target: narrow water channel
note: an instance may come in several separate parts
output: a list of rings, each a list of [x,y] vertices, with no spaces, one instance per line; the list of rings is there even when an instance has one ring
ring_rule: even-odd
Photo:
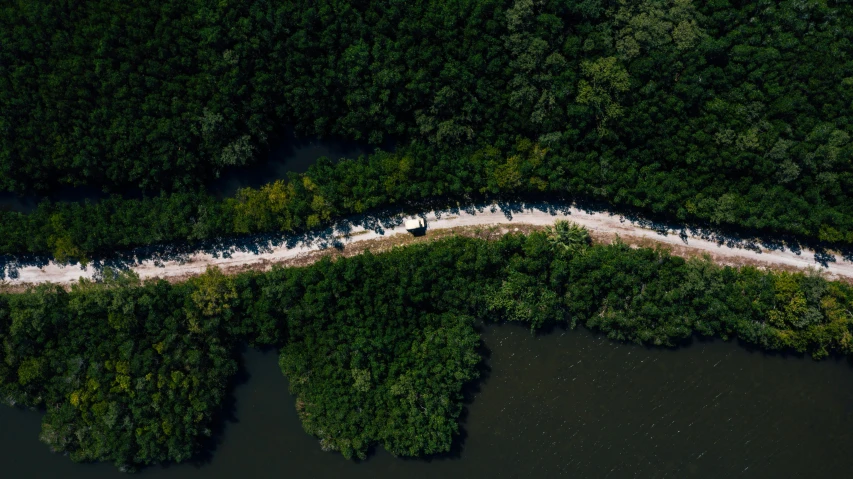
[[[320,478],[360,478],[585,477],[590,478],[848,477],[853,463],[849,448],[853,434],[853,369],[845,359],[816,362],[806,358],[764,354],[719,340],[701,342],[673,351],[618,344],[584,330],[553,333],[534,338],[525,328],[511,325],[487,328],[482,336],[491,353],[487,363],[492,370],[467,408],[465,436],[457,455],[428,461],[395,459],[381,449],[361,464],[343,459],[339,454],[322,452],[316,440],[303,432],[294,411],[294,402],[278,369],[276,354],[251,351],[244,356],[248,380],[236,390],[236,421],[227,423],[211,460],[203,464],[148,468],[138,478],[254,478],[277,477]],[[2,407],[0,411],[0,458],[7,478],[52,477],[88,479],[127,477],[108,464],[81,465],[48,451],[38,440],[39,414]]]
[[[221,173],[219,178],[211,182],[208,186],[208,191],[220,198],[233,197],[238,189],[247,187],[256,188],[279,179],[285,179],[289,173],[304,173],[323,156],[335,161],[344,158],[353,159],[371,151],[367,146],[353,142],[329,140],[309,139],[298,139],[294,137],[284,140],[273,146],[262,160],[247,166],[231,167],[227,168]]]
[[[279,179],[285,179],[289,173],[303,173],[322,156],[335,161],[343,158],[352,159],[373,151],[365,145],[350,141],[295,137],[290,129],[287,134],[275,144],[257,161],[247,166],[231,167],[225,169],[218,178],[209,182],[206,186],[208,192],[220,198],[233,197],[239,188],[249,187],[256,188]],[[82,202],[87,200],[93,203],[110,196],[94,187],[64,187],[50,193],[48,197],[53,201]],[[33,212],[42,198],[38,196],[21,196],[6,192],[0,192],[0,211],[15,211],[25,213]],[[142,197],[142,191],[131,191],[123,195],[129,199]],[[385,149],[393,149],[393,143],[381,146]]]

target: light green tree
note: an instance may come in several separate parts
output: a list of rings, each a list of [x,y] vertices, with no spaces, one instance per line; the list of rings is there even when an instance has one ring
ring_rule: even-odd
[[[554,248],[568,252],[572,254],[581,253],[591,244],[591,238],[587,229],[575,223],[564,220],[557,220],[554,225],[546,228],[547,237],[550,243]]]
[[[694,47],[706,35],[697,22],[700,17],[691,0],[646,0],[640,1],[620,0],[613,17],[613,26],[616,48],[622,59],[629,60],[640,55],[644,51],[666,48],[674,48],[679,51],[685,51]]]
[[[621,65],[616,57],[605,57],[590,61],[584,61],[581,65],[581,71],[585,78],[579,81],[577,99],[578,103],[589,106],[595,110],[599,133],[603,135],[607,132],[606,123],[623,115],[623,108],[618,102],[618,94],[628,91],[630,84],[630,78],[626,69]]]

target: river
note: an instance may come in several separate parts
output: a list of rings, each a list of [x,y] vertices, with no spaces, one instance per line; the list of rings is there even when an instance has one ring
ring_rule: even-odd
[[[251,187],[255,188],[279,179],[287,178],[288,173],[303,173],[321,157],[327,157],[333,160],[344,158],[354,158],[372,151],[367,145],[354,142],[336,139],[301,138],[294,135],[293,130],[287,129],[279,140],[255,162],[246,166],[237,166],[225,168],[217,179],[212,180],[206,185],[207,191],[219,198],[233,197],[239,188]],[[46,195],[53,201],[96,202],[109,196],[97,188],[88,186],[80,187],[62,187]],[[0,211],[4,210],[30,213],[34,211],[42,198],[37,196],[18,196],[12,193],[0,192]],[[138,190],[126,190],[123,196],[129,199],[142,198],[142,192]],[[386,150],[393,150],[394,144],[390,141],[380,147]]]
[[[243,357],[247,380],[235,390],[235,418],[225,424],[211,458],[199,464],[147,468],[137,475],[142,479],[264,477],[331,478],[365,478],[579,477],[706,478],[735,477],[846,477],[853,466],[849,448],[853,433],[853,369],[845,358],[817,362],[801,357],[763,354],[722,340],[699,341],[678,350],[653,349],[616,343],[582,329],[534,336],[519,326],[486,327],[482,337],[491,354],[487,361],[490,371],[467,407],[463,439],[454,454],[430,460],[397,459],[379,449],[364,462],[347,461],[338,454],[322,452],[317,441],[302,431],[285,379],[278,370],[275,352],[248,351]],[[127,477],[109,464],[73,464],[68,458],[52,453],[38,441],[40,414],[4,407],[0,409],[0,457],[6,478],[41,478],[92,479]]]

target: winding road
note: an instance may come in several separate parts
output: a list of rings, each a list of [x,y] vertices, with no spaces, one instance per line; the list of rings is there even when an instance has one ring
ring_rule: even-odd
[[[605,241],[619,235],[626,243],[647,246],[658,244],[668,248],[676,255],[693,256],[707,253],[718,263],[734,265],[752,265],[775,269],[798,270],[814,269],[823,271],[827,278],[853,280],[853,262],[836,255],[829,254],[817,255],[809,250],[793,251],[786,247],[715,237],[695,231],[676,231],[665,226],[632,220],[605,212],[586,211],[573,207],[544,204],[527,205],[490,205],[432,212],[422,214],[430,231],[501,225],[503,231],[511,231],[513,225],[547,226],[560,219],[566,219],[585,226],[596,240]],[[158,277],[173,280],[202,273],[211,264],[226,270],[238,268],[266,267],[273,264],[292,262],[301,258],[317,257],[320,251],[336,248],[340,251],[355,245],[364,246],[399,235],[409,235],[402,225],[406,217],[400,216],[365,225],[356,224],[349,220],[343,220],[325,231],[301,236],[282,236],[279,240],[256,248],[232,247],[217,251],[201,250],[174,258],[134,260],[129,266],[143,279]],[[6,285],[20,285],[50,282],[65,285],[76,282],[80,278],[97,278],[99,267],[75,265],[60,265],[52,262],[41,267],[36,266],[6,267]]]

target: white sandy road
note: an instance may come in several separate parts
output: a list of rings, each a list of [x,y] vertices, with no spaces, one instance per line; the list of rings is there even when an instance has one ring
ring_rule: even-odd
[[[535,205],[506,211],[497,206],[478,207],[461,210],[432,212],[422,215],[427,221],[427,227],[432,230],[474,226],[526,224],[540,226],[550,225],[559,219],[567,219],[584,226],[597,238],[618,234],[633,241],[651,242],[672,246],[675,255],[710,253],[715,261],[736,265],[745,264],[790,270],[811,268],[824,271],[827,277],[853,279],[853,263],[837,256],[824,267],[815,261],[815,254],[807,249],[797,253],[787,249],[745,248],[672,231],[666,234],[627,220],[623,217],[604,212],[587,212],[571,207],[555,209],[546,205]],[[291,260],[331,247],[363,242],[407,233],[402,225],[403,218],[399,218],[396,226],[373,230],[343,222],[333,228],[333,240],[329,237],[300,240],[267,248],[259,252],[249,252],[236,249],[225,255],[197,252],[181,259],[158,262],[147,260],[139,262],[131,268],[143,279],[157,277],[184,277],[204,272],[210,264],[224,269],[256,265],[260,266]],[[75,282],[81,277],[92,278],[97,274],[93,268],[84,269],[80,266],[58,265],[52,262],[44,267],[29,266],[17,268],[16,274],[7,275],[6,284],[42,283],[47,282],[66,284]]]

